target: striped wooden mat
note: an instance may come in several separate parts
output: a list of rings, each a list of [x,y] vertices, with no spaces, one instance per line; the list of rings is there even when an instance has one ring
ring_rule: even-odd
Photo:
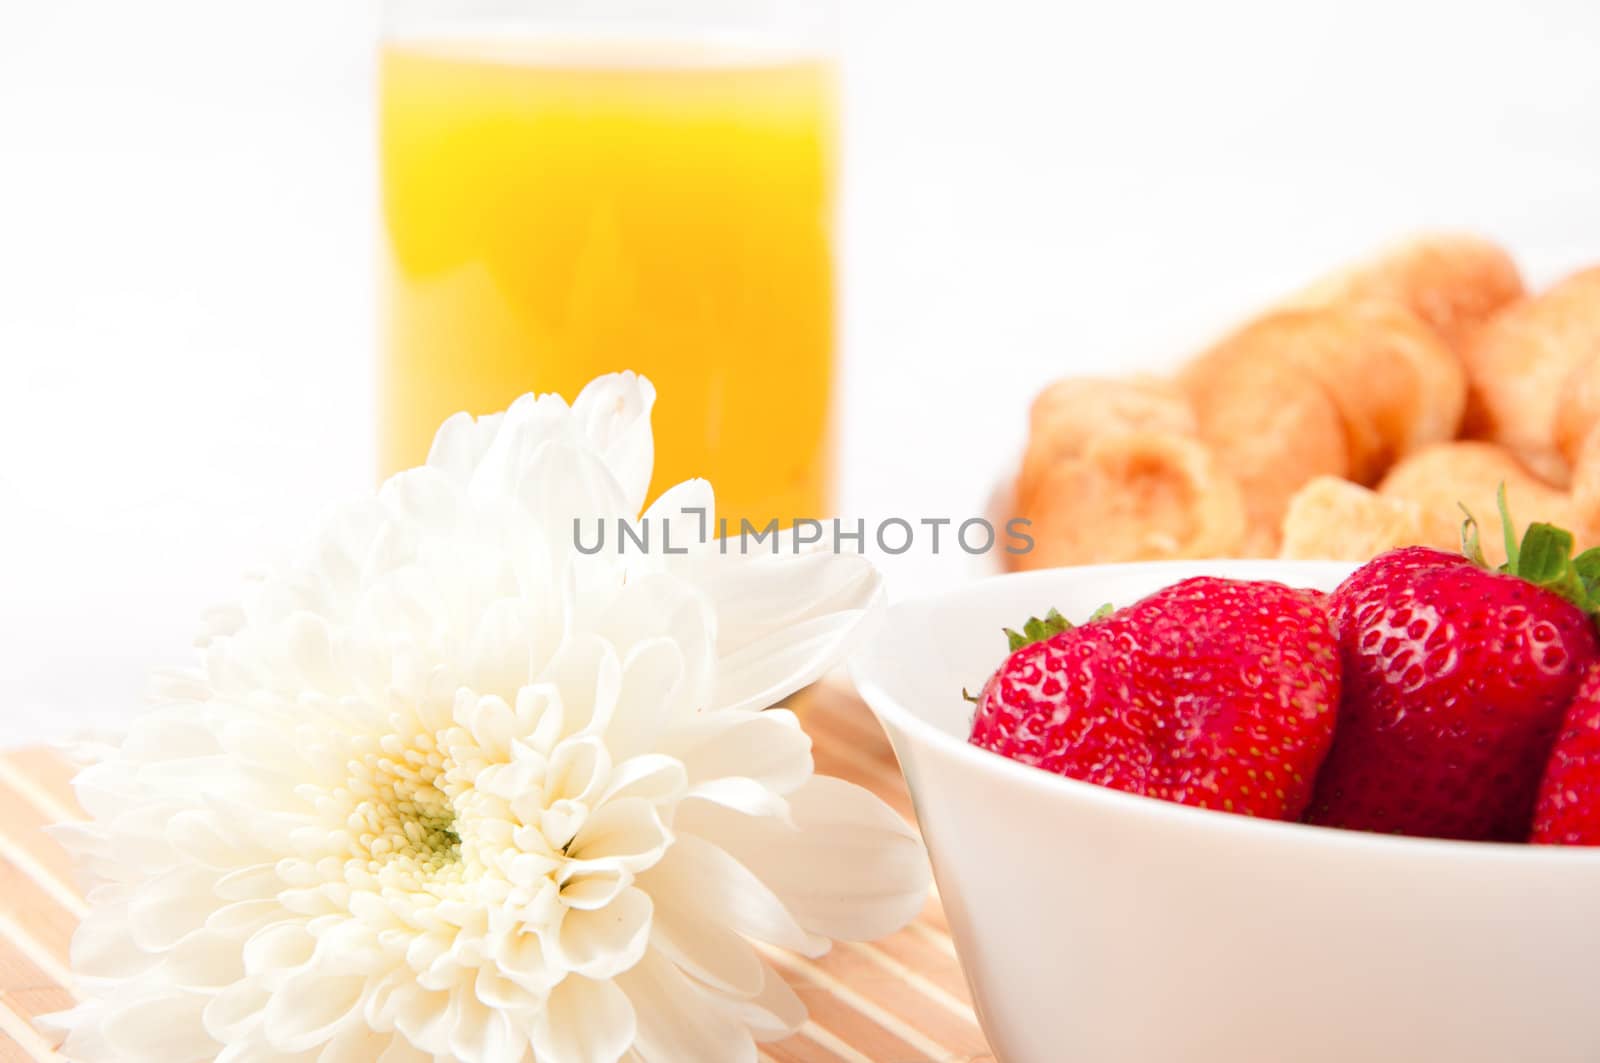
[[[814,1063],[839,1060],[855,1063],[994,1063],[976,1023],[939,900],[932,895],[918,922],[892,937],[872,944],[842,943],[820,959],[806,959],[776,950],[765,950],[770,960],[789,980],[810,1010],[810,1020],[796,1037],[763,1047],[762,1058],[770,1063]],[[45,825],[79,816],[69,785],[72,769],[53,752],[30,750],[0,755],[0,1061],[59,1059],[50,1037],[35,1029],[31,1017],[72,1005],[67,961],[70,933],[85,907],[64,853],[41,830]],[[854,781],[877,792],[909,820],[911,804],[886,739],[866,707],[847,690],[820,684],[794,705],[814,740],[817,771]]]

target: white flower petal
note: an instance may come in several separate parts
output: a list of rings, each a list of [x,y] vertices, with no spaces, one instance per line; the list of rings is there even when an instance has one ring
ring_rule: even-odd
[[[769,886],[801,925],[814,934],[842,940],[870,940],[894,932],[914,919],[924,904],[932,876],[918,835],[890,808],[869,791],[834,778],[817,775],[788,797],[794,826],[768,818],[744,816],[716,805],[695,802],[680,809],[679,830],[712,840]],[[829,874],[819,877],[815,868],[826,865]]]
[[[466,412],[459,412],[448,418],[436,432],[426,462],[428,466],[463,484],[469,480],[483,453],[493,439],[505,415],[501,413],[477,418]]]
[[[516,709],[519,720],[532,721],[532,729],[523,736],[528,747],[542,755],[550,753],[565,733],[565,712],[560,689],[552,682],[532,684],[518,692]]]
[[[719,924],[747,937],[813,956],[826,952],[828,940],[806,932],[790,913],[778,896],[746,867],[721,848],[695,835],[680,836],[655,867],[639,876],[638,883],[652,897],[658,910],[663,913],[663,926],[689,928],[706,924]]]
[[[568,736],[593,726],[602,728],[614,709],[621,680],[621,664],[614,649],[607,641],[591,634],[572,637],[558,651],[540,675],[541,682],[550,684],[561,692],[561,736]]]
[[[716,650],[717,619],[712,603],[697,587],[666,574],[655,574],[627,582],[602,615],[593,618],[596,628],[623,656],[644,642],[667,636],[678,645],[685,668],[681,691],[674,698],[678,711],[695,711],[705,707],[712,692],[717,667]]]
[[[781,796],[755,780],[740,778],[719,778],[691,787],[686,794],[686,801],[682,807],[687,807],[689,800],[708,802],[729,808],[749,816],[774,818],[786,823],[790,821],[789,803]]]
[[[276,896],[226,904],[214,911],[207,917],[205,925],[207,929],[225,933],[237,938],[247,939],[257,931],[285,919],[289,915]]]
[[[160,955],[138,948],[128,932],[127,905],[121,902],[103,902],[96,905],[81,923],[71,942],[71,959],[74,971],[82,977],[112,979],[134,979],[144,975],[160,960]]]
[[[520,1031],[511,1014],[494,1006],[476,991],[482,984],[481,979],[472,988],[464,987],[458,989],[452,1002],[455,1021],[450,1040],[451,1055],[462,1063],[515,1063],[525,1055],[528,1044],[527,1036]]]
[[[573,402],[572,410],[586,436],[615,477],[622,490],[627,509],[637,514],[643,506],[653,467],[653,437],[650,427],[650,415],[657,394],[649,380],[630,372],[597,377],[587,385]]]
[[[559,894],[561,903],[570,908],[586,910],[600,909],[608,905],[634,883],[634,875],[621,868],[606,868],[598,870],[584,870],[573,875],[561,884]]]
[[[501,976],[494,967],[485,966],[477,968],[473,984],[473,994],[477,1001],[491,1008],[511,1012],[527,1013],[543,1003],[544,991],[532,991],[514,979]]]
[[[491,505],[515,495],[518,485],[527,479],[528,471],[538,463],[540,454],[553,445],[570,448],[579,441],[577,427],[564,400],[558,395],[524,395],[514,401],[493,429],[492,435],[478,454],[467,481],[469,493],[476,502]],[[557,483],[565,482],[565,477],[554,476]]]
[[[546,773],[546,792],[551,799],[567,799],[588,804],[597,803],[611,776],[612,756],[606,743],[590,734],[563,741],[551,756]]]
[[[542,834],[552,847],[565,849],[582,828],[587,819],[588,811],[587,805],[571,799],[557,799],[540,813],[536,821]]]
[[[245,1040],[253,1029],[258,1027],[271,995],[265,988],[251,981],[241,980],[219,992],[208,1001],[203,1012],[202,1023],[208,1034],[220,1043],[236,1043]]]
[[[776,704],[822,676],[843,659],[846,646],[864,637],[881,618],[881,609],[875,608],[830,613],[769,635],[722,657],[713,704],[725,711],[759,710]]]
[[[726,655],[787,629],[831,613],[870,610],[881,595],[881,578],[871,563],[859,555],[821,550],[796,552],[791,532],[785,532],[776,552],[749,539],[742,553],[736,537],[715,551],[676,558],[667,568],[701,589],[711,598],[719,621],[719,653]]]
[[[438,1063],[437,1059],[432,1053],[426,1052],[408,1042],[402,1037],[393,1037],[386,1048],[376,1057],[374,1063]],[[358,1063],[353,1059],[351,1063]]]
[[[77,783],[90,822],[58,830],[90,886],[72,955],[86,1003],[63,1016],[73,1059],[162,1063],[445,1063],[596,1063],[750,1059],[753,1041],[777,1037],[803,1019],[801,1002],[758,956],[753,940],[820,954],[830,933],[864,933],[894,924],[927,874],[914,838],[880,806],[812,779],[809,741],[789,712],[757,713],[833,663],[874,614],[878,579],[863,561],[814,553],[740,558],[702,540],[714,526],[714,494],[703,480],[673,486],[645,513],[650,552],[585,554],[574,541],[574,520],[636,520],[652,478],[651,385],[625,373],[596,382],[569,406],[557,396],[519,398],[503,416],[453,418],[440,429],[426,467],[393,477],[375,494],[343,507],[303,549],[266,567],[201,625],[201,665],[164,681],[159,703]]]
[[[181,989],[219,989],[239,981],[245,975],[239,938],[235,935],[209,930],[202,930],[191,933],[165,954],[162,975]]]
[[[94,1061],[111,1060],[115,1058],[112,1047],[106,1042],[102,1026],[106,1011],[104,1003],[98,1000],[90,1000],[68,1010],[38,1016],[35,1021],[42,1032],[64,1038],[60,1052],[65,1058],[76,1061]]]
[[[210,768],[212,773],[231,770],[236,773],[240,764],[269,773],[280,772],[299,765],[300,755],[293,738],[277,720],[229,719],[218,728],[220,741],[228,757],[192,758],[179,762],[169,762],[147,768],[144,773],[146,781],[153,780],[155,771],[192,773]],[[216,788],[220,793],[229,780],[221,778]],[[176,785],[182,787],[191,786],[187,776]]]
[[[172,992],[126,1000],[108,1008],[100,1021],[101,1032],[113,1058],[154,1063],[199,1063],[215,1056],[219,1047],[205,1031],[201,1018],[206,1002],[205,996],[193,993]]]
[[[270,859],[273,854],[221,820],[216,813],[208,809],[189,809],[174,815],[168,822],[166,837],[176,850],[209,868],[223,872]]]
[[[382,1011],[375,1027],[390,1023],[410,1042],[431,1055],[447,1056],[450,1051],[449,1038],[455,1020],[451,1010],[454,1001],[453,994],[422,989],[415,981],[395,983],[383,1001]]]
[[[636,1017],[626,994],[614,984],[572,976],[563,980],[552,993],[548,1005],[537,1017],[533,1035],[535,1053],[542,1063],[615,1063],[633,1042],[636,1032]]]
[[[242,862],[235,865],[235,869],[220,875],[213,884],[213,891],[218,898],[227,901],[237,901],[266,899],[276,895],[282,885],[273,862],[265,862],[257,864]]]
[[[675,640],[662,636],[643,640],[629,649],[623,662],[620,688],[615,708],[605,726],[605,740],[616,758],[626,758],[651,750],[663,730],[673,720],[692,713],[695,707],[689,700],[688,666],[682,649]]]
[[[187,705],[174,705],[159,709],[140,718],[131,725],[121,750],[121,757],[126,761],[145,762],[210,756],[220,751],[216,737],[203,718]],[[134,793],[134,785],[117,762],[109,761],[88,766],[73,781],[86,811],[95,816],[101,815],[101,808],[95,802],[95,794],[103,789],[114,774],[118,780],[108,788],[114,793]]]
[[[727,996],[713,997],[716,1003],[734,1014],[749,1027],[756,1041],[765,1042],[780,1040],[796,1033],[808,1017],[805,1005],[786,980],[764,961],[761,965],[763,978],[761,990],[750,998]]]
[[[615,530],[617,521],[637,515],[638,508],[630,505],[623,488],[595,452],[572,442],[552,441],[542,444],[518,476],[514,497],[535,517],[539,531],[547,543],[573,543],[581,527],[593,528],[596,521]],[[575,548],[561,557],[579,570],[579,590],[597,587],[617,560],[606,550],[592,556],[578,555]]]
[[[285,680],[297,691],[311,690],[336,694],[350,693],[349,676],[338,667],[332,642],[333,634],[329,624],[322,616],[307,612],[299,612],[288,618],[283,627]]]
[[[638,965],[618,978],[618,984],[627,994],[637,1015],[638,1031],[634,1049],[646,1063],[682,1063],[690,1060],[723,1063],[752,1063],[757,1057],[755,1043],[746,1025],[733,1014],[713,1007],[706,992],[695,986],[669,961],[651,951]],[[685,1021],[687,1016],[695,1016],[695,1021]]]
[[[352,1017],[360,1005],[366,979],[355,975],[327,976],[308,972],[289,980],[272,994],[264,1013],[264,1029],[273,1047],[282,1052],[302,1052],[325,1042]]]
[[[478,696],[472,689],[464,688],[458,692],[453,716],[457,723],[467,729],[476,746],[475,754],[492,763],[502,763],[510,759],[516,721],[512,708],[504,699],[494,695]]]
[[[725,925],[722,920],[686,904],[667,908],[664,904],[677,898],[663,897],[663,905],[657,907],[651,941],[653,948],[700,981],[719,990],[742,997],[754,996],[762,987],[762,962],[748,940]]]
[[[157,952],[171,947],[186,935],[201,927],[209,913],[208,907],[196,903],[197,896],[204,897],[215,878],[214,872],[202,865],[177,868],[144,884],[134,892],[128,903],[128,932],[136,944],[147,951]]]
[[[671,756],[653,753],[632,757],[614,768],[607,788],[601,799],[606,801],[625,798],[638,798],[657,803],[671,802],[679,798],[687,787],[687,772],[680,761]]]
[[[397,1040],[392,1035],[378,1033],[361,1024],[347,1024],[316,1054],[316,1063],[376,1063],[380,1060],[407,1059],[414,1063],[431,1063],[431,1057],[422,1055],[402,1041],[400,1050],[390,1055]]]
[[[811,740],[801,728],[798,719],[788,710],[775,709],[763,712],[721,712],[700,714],[685,720],[663,736],[658,745],[661,752],[682,761],[690,785],[698,785],[732,775],[755,780],[779,794],[789,793],[803,784],[812,772]]]
[[[641,798],[623,798],[606,802],[588,817],[582,829],[568,847],[568,854],[579,864],[613,863],[632,871],[639,871],[655,863],[668,846],[670,836],[653,804]]]
[[[588,978],[601,979],[611,978],[637,963],[647,944],[653,907],[650,897],[638,888],[627,888],[602,909],[571,909],[567,911],[553,940],[547,942],[547,950],[558,965]]]
[[[316,950],[316,938],[302,922],[279,922],[256,932],[244,945],[243,956],[247,973],[259,979],[267,989],[274,991],[297,969],[310,962]]]
[[[446,1036],[440,1022],[449,1000],[449,994],[424,989],[417,982],[412,971],[404,967],[396,967],[373,985],[363,1002],[363,1016],[370,1027],[381,1032],[399,1029],[406,1040],[423,1050],[432,1053],[434,1046],[413,1033],[424,1026],[431,1032],[437,1030],[440,1037]]]
[[[559,642],[561,618],[555,608],[539,608],[549,600],[531,602],[519,597],[500,598],[488,606],[478,621],[471,643],[470,659],[461,680],[475,690],[514,700],[516,693],[538,673],[554,652]]]
[[[713,550],[716,536],[715,500],[711,485],[703,479],[692,479],[669,487],[646,509],[639,521],[640,534],[648,537],[649,550],[623,553],[619,544],[607,544],[619,554],[623,563],[624,580],[637,580],[653,573],[675,570],[689,556],[704,556]]]
[[[416,546],[426,535],[453,531],[467,511],[467,500],[463,487],[469,472],[464,469],[458,478],[437,467],[425,465],[396,473],[380,487],[378,499],[388,518],[384,527],[387,534],[411,533],[410,547],[398,556],[391,554],[366,572],[369,579],[414,559]],[[456,415],[470,422],[466,414]]]
[[[507,936],[498,943],[494,955],[501,973],[532,993],[547,994],[560,977],[552,968],[538,934],[520,931]]]

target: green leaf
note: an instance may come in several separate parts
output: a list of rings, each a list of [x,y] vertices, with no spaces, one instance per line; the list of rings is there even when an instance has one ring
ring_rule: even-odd
[[[1009,628],[1002,629],[1007,636],[1010,653],[1029,645],[1046,640],[1063,631],[1069,630],[1074,626],[1053,607],[1046,614],[1044,618],[1032,617],[1024,624],[1021,633]]]
[[[1583,613],[1594,613],[1595,603],[1589,590],[1578,576],[1574,568],[1569,564],[1564,569],[1561,575],[1556,581],[1541,585],[1576,605]]]
[[[1595,547],[1584,551],[1575,558],[1573,564],[1578,575],[1589,589],[1593,590],[1596,584],[1600,582],[1600,547]]]
[[[1495,571],[1518,577],[1561,596],[1600,621],[1600,547],[1589,549],[1573,559],[1575,540],[1571,532],[1544,522],[1530,523],[1519,544],[1508,504],[1504,482],[1497,489],[1497,501],[1508,560]],[[1462,528],[1462,553],[1480,568],[1489,568],[1482,554],[1477,523],[1469,511],[1462,505],[1465,518]]]
[[[1505,571],[1516,573],[1519,569],[1519,551],[1515,533],[1515,526],[1508,505],[1505,484],[1502,480],[1497,490],[1497,505],[1501,519],[1507,558]]]
[[[1515,561],[1509,564],[1509,572],[1543,587],[1561,582],[1570,574],[1575,581],[1578,575],[1572,571],[1571,558],[1575,540],[1570,532],[1547,523],[1535,522],[1527,528]]]
[[[1478,524],[1475,518],[1463,504],[1457,503],[1465,516],[1461,526],[1461,548],[1463,555],[1480,568],[1489,568],[1487,561],[1482,551]]]

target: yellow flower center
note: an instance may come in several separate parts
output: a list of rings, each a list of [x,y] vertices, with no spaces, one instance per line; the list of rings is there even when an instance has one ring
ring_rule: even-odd
[[[449,779],[450,758],[439,750],[434,734],[420,731],[403,737],[393,733],[380,738],[375,748],[347,762],[348,783],[331,795],[350,808],[346,822],[352,844],[346,877],[387,889],[441,893],[462,880],[461,842],[456,826],[453,786]]]

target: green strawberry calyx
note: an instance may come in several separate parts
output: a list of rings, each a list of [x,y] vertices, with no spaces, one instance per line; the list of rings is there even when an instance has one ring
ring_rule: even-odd
[[[1050,608],[1043,618],[1031,617],[1023,624],[1020,632],[1010,628],[1002,629],[1008,640],[1008,653],[1013,653],[1029,645],[1047,640],[1057,634],[1073,629],[1075,625],[1054,608]],[[1114,610],[1113,604],[1105,603],[1084,622],[1090,624],[1109,616]],[[980,699],[963,689],[962,696],[966,701],[976,704]]]
[[[1570,531],[1544,522],[1530,523],[1519,542],[1507,502],[1505,486],[1502,482],[1497,493],[1497,503],[1508,562],[1497,567],[1490,567],[1483,555],[1477,521],[1465,507],[1461,534],[1463,554],[1480,568],[1518,577],[1560,596],[1588,614],[1600,613],[1600,547],[1588,549],[1574,557],[1575,539]]]
[[[1022,627],[1021,632],[1008,628],[1002,629],[1008,640],[1008,651],[1013,653],[1026,646],[1046,640],[1062,632],[1073,629],[1074,625],[1057,610],[1052,607],[1043,618],[1030,617]],[[1108,602],[1094,612],[1085,623],[1093,623],[1110,615],[1114,607]]]
[[[1022,625],[1021,633],[1008,627],[1002,629],[1007,638],[1010,653],[1033,643],[1046,640],[1056,634],[1072,629],[1074,625],[1057,610],[1053,608],[1046,613],[1045,618],[1031,617]]]

